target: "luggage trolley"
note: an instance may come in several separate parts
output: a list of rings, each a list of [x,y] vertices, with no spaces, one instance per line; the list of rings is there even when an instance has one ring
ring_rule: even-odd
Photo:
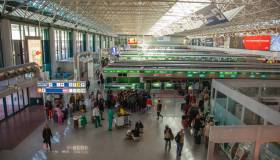
[[[131,125],[130,114],[126,114],[122,115],[118,115],[115,119],[115,127],[118,128],[130,127]]]

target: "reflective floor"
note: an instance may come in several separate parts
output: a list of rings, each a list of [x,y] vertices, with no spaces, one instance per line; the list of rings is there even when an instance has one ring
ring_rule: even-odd
[[[43,124],[35,130],[15,148],[11,150],[4,150],[0,151],[1,160],[20,160],[24,159],[41,160],[53,160],[51,159],[64,160],[90,159],[97,160],[144,160],[171,160],[176,159],[176,146],[174,140],[172,143],[172,147],[170,152],[166,152],[164,148],[163,130],[165,125],[168,124],[172,129],[175,135],[181,128],[181,116],[180,105],[183,100],[181,97],[175,97],[171,93],[169,97],[161,98],[163,105],[163,113],[164,118],[159,120],[156,119],[156,114],[154,110],[149,113],[137,113],[132,115],[132,122],[141,119],[144,125],[144,134],[142,139],[138,142],[129,141],[125,139],[126,129],[116,129],[114,128],[112,132],[107,131],[107,120],[102,121],[103,127],[97,129],[89,122],[85,129],[74,129],[71,119],[67,121],[62,125],[55,124],[51,121],[48,121],[52,130],[54,136],[52,140],[53,144],[53,151],[46,151],[43,149],[42,138],[42,132]],[[181,160],[206,160],[207,150],[203,143],[199,145],[194,144],[194,140],[187,131]],[[91,112],[87,112],[89,118]],[[156,97],[161,97],[159,93]],[[216,158],[220,160],[225,158]]]

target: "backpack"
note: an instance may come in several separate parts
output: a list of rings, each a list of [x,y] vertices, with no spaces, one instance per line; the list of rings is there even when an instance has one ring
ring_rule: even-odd
[[[180,141],[180,136],[178,132],[177,135],[175,136],[175,140],[178,144]]]

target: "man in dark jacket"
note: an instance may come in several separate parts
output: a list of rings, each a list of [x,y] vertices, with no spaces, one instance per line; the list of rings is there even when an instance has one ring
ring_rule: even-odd
[[[158,120],[160,116],[161,117],[163,118],[162,114],[161,116],[162,105],[160,101],[161,100],[158,100],[157,109],[157,118]]]
[[[104,120],[103,114],[104,112],[104,101],[103,97],[101,97],[98,102],[98,106],[100,111],[101,120]]]
[[[50,150],[51,150],[51,142],[52,134],[51,130],[48,125],[49,124],[45,124],[45,126],[43,130],[43,134],[42,134],[44,141],[43,139],[43,144],[44,142],[47,146],[48,149],[48,145]]]

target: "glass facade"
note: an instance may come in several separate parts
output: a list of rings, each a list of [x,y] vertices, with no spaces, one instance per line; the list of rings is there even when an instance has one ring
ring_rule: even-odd
[[[77,47],[76,49],[77,53],[86,51],[86,33],[81,32],[77,32],[76,37],[76,41]]]
[[[49,57],[49,50],[46,48],[49,48],[49,43],[46,41],[49,41],[48,36],[48,29],[43,27],[41,27],[25,24],[20,24],[15,23],[11,24],[12,43],[13,63],[14,65],[25,64],[23,63],[28,63],[28,59],[29,55],[27,55],[27,51],[25,47],[25,41],[26,37],[40,37],[42,41],[43,53],[44,59],[43,57],[44,64],[48,64],[50,62],[48,62],[46,57]],[[47,34],[44,33],[46,32]]]
[[[96,51],[95,48],[95,34],[89,34],[89,47],[90,51],[91,51],[95,52]]]
[[[70,32],[71,31],[61,30],[55,30],[55,46],[56,56],[56,60],[64,60],[70,58],[72,54],[71,55],[72,49],[72,38]]]

